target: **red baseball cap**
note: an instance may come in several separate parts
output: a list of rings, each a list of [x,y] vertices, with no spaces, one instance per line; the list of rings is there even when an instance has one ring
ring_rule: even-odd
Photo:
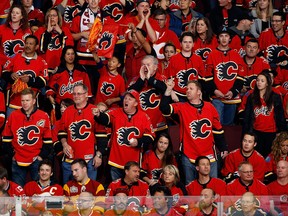
[[[140,96],[138,92],[137,91],[132,89],[133,90],[128,90],[130,91],[125,92],[124,97],[128,94],[135,98],[139,105],[140,100]]]

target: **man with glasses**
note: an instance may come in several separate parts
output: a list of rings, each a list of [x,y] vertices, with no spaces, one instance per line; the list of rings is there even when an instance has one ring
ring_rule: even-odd
[[[260,203],[258,199],[254,196],[254,194],[250,192],[245,192],[241,198],[240,203],[240,209],[232,214],[234,216],[252,215],[259,216],[263,215],[263,216],[267,215],[267,213],[259,207]]]
[[[288,35],[287,37],[288,32],[285,28],[285,22],[286,18],[284,13],[280,12],[274,12],[271,21],[271,28],[267,29],[260,34],[259,41],[260,49],[264,55],[267,59],[272,69],[276,70],[279,73],[275,80],[275,85],[279,84],[284,85],[288,80],[288,63],[287,59],[288,51]]]
[[[81,192],[79,196],[79,197],[76,202],[77,208],[77,210],[68,215],[78,215],[82,216],[91,215],[99,216],[102,214],[98,211],[96,211],[93,209],[95,204],[95,200],[92,193],[88,192]]]
[[[167,19],[168,15],[166,11],[164,9],[160,8],[161,9],[157,9],[153,14],[155,20],[157,21],[159,27],[160,28],[155,30],[156,32],[157,39],[155,43],[153,43],[153,47],[157,55],[157,58],[160,59],[164,59],[164,52],[163,50],[164,46],[168,40],[169,41],[172,42],[179,51],[180,49],[180,43],[176,33],[171,30],[167,28],[166,23],[167,25]]]
[[[230,183],[227,186],[227,195],[241,195],[248,191],[249,191],[256,195],[264,195],[262,196],[268,195],[268,190],[266,186],[260,181],[259,180],[254,178],[254,174],[253,167],[248,161],[244,161],[239,164],[238,170],[240,178],[234,180]]]
[[[58,135],[58,137],[62,144],[63,148],[63,152],[65,155],[63,163],[62,161],[63,175],[63,183],[65,183],[72,178],[71,171],[71,162],[77,158],[81,158],[85,160],[88,164],[88,177],[95,180],[97,176],[97,167],[101,166],[102,160],[102,155],[100,151],[96,151],[95,134],[95,125],[94,116],[91,110],[97,107],[96,106],[88,103],[88,89],[85,84],[79,83],[74,86],[73,91],[73,98],[75,105],[67,108],[63,114],[60,123],[60,129]]]

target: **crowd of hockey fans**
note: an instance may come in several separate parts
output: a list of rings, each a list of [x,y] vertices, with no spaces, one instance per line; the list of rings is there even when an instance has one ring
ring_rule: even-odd
[[[0,3],[0,130],[1,134],[0,169],[0,215],[14,215],[20,212],[8,199],[19,196],[27,201],[21,203],[22,215],[224,215],[280,215],[288,215],[288,126],[288,0],[89,0],[7,0]],[[228,143],[226,128],[230,131],[241,129],[241,136],[231,135]],[[60,197],[55,201],[40,197]],[[219,203],[223,204],[220,210]]]

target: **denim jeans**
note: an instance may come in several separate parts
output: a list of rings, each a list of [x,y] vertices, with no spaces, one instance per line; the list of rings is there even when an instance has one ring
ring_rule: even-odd
[[[212,103],[216,109],[219,115],[221,124],[226,126],[233,125],[234,121],[234,119],[236,111],[236,104],[224,104],[221,100],[217,99],[213,99],[212,102]]]
[[[62,163],[63,179],[63,185],[67,183],[68,181],[73,179],[73,177],[71,169],[71,163],[68,163],[64,161]],[[97,168],[94,168],[93,163],[93,159],[92,159],[87,162],[88,167],[88,171],[87,169],[88,177],[91,179],[96,180],[97,176]]]
[[[0,18],[0,25],[4,24],[6,22],[6,18]]]
[[[122,169],[111,166],[110,172],[112,181],[114,181],[120,178],[123,178],[124,177],[124,173],[125,173],[123,169],[122,171]]]
[[[19,166],[15,160],[12,161],[12,181],[23,187],[24,187],[25,183],[26,183],[26,179],[28,171],[30,172],[31,179],[36,182],[39,178],[38,172],[38,168],[40,161],[36,159],[33,163],[28,166]]]
[[[16,110],[18,109],[11,108],[7,106],[6,109],[6,118],[8,118],[11,114],[11,113]]]
[[[183,171],[185,178],[185,185],[187,185],[192,181],[198,178],[198,172],[197,172],[195,164],[191,162],[187,156],[183,154],[182,155],[181,159]],[[213,177],[217,178],[217,161],[210,163],[210,176]]]

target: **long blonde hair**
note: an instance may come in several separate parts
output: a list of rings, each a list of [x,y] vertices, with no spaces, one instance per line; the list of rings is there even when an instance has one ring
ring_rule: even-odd
[[[267,18],[267,20],[271,18],[273,14],[273,7],[272,0],[268,0],[269,2],[268,8],[266,12]],[[261,19],[262,19],[262,16],[261,11],[259,5],[260,4],[256,4],[256,9],[257,17]],[[258,2],[260,0],[256,1]]]

